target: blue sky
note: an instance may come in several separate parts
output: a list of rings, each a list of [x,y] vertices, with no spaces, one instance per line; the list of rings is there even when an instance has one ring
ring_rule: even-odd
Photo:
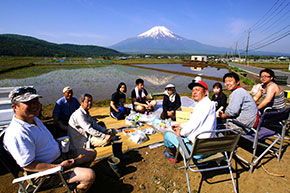
[[[0,34],[9,33],[28,35],[48,41],[56,43],[69,43],[87,45],[97,45],[107,47],[127,38],[136,36],[144,32],[157,25],[163,25],[178,35],[207,44],[217,46],[235,49],[237,41],[238,43],[238,48],[245,48],[248,28],[256,26],[251,32],[250,45],[253,43],[253,49],[265,44],[266,40],[260,44],[254,44],[274,34],[278,31],[277,37],[282,34],[290,30],[290,0],[188,0],[77,0],[0,0]],[[257,50],[270,51],[277,51],[290,54],[290,35],[273,44]],[[255,25],[270,9],[276,3],[271,12],[268,13],[269,19],[259,26]]]

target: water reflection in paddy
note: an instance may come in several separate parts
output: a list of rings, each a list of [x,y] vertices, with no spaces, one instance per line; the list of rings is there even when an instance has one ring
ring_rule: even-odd
[[[224,68],[217,68],[209,66],[202,68],[200,66],[194,67],[183,66],[180,64],[135,64],[133,65],[158,69],[167,70],[175,72],[180,72],[191,73],[209,76],[219,77],[223,77],[224,74],[228,72],[228,70]]]
[[[74,90],[75,97],[79,97],[82,93],[91,93],[95,99],[110,99],[118,84],[122,81],[126,83],[128,88],[127,97],[130,97],[132,89],[134,88],[136,79],[141,78],[145,80],[145,86],[149,92],[163,92],[165,84],[171,83],[176,84],[177,92],[182,93],[188,93],[190,92],[186,85],[194,78],[190,77],[155,71],[118,65],[111,65],[95,68],[83,68],[71,70],[59,70],[50,72],[39,76],[20,79],[8,79],[0,80],[0,87],[6,87],[24,85],[33,85],[43,97],[40,101],[45,105],[55,103],[56,100],[62,96],[62,89],[66,86],[71,86]],[[211,88],[215,81],[205,80],[211,90]]]

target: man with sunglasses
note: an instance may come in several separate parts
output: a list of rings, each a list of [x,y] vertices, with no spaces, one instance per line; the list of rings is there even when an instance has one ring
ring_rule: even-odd
[[[96,175],[92,169],[80,167],[72,168],[74,167],[81,164],[85,164],[93,161],[96,156],[96,151],[84,149],[82,153],[84,154],[83,158],[75,160],[73,159],[63,160],[60,150],[59,145],[45,126],[38,117],[41,108],[41,104],[39,100],[42,96],[38,94],[34,88],[30,87],[19,87],[10,92],[9,97],[11,99],[12,107],[15,113],[11,123],[5,131],[4,140],[3,140],[5,149],[10,153],[20,167],[21,167],[27,172],[37,172],[46,170],[60,165],[66,170],[71,168],[73,169],[65,172],[64,176],[68,183],[78,183],[77,188],[86,191],[93,183]],[[71,154],[70,156],[74,157],[75,155]]]

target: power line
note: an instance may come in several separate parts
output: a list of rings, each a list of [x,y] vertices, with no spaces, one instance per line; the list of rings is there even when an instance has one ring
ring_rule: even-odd
[[[275,35],[288,28],[289,26],[290,28],[290,24],[288,25],[274,33],[272,33],[272,34],[257,42],[251,45],[251,47],[255,47],[256,45],[263,44],[263,41],[265,41]]]
[[[251,51],[255,50],[265,47],[274,43],[288,36],[289,34],[290,36],[290,30],[285,33],[281,35],[283,36],[281,36],[276,38],[276,39],[269,42],[259,47],[257,47],[249,50],[253,50]]]
[[[268,18],[272,18],[273,14],[283,5],[286,0],[284,0],[284,1],[280,3],[276,9],[271,13],[271,15],[264,19],[262,22],[255,26],[251,28],[253,32],[255,29],[257,32],[257,28],[258,28],[268,20],[270,19]],[[284,9],[287,5],[283,8],[281,9]],[[278,14],[280,13],[279,11]],[[277,14],[274,16],[275,17]]]
[[[263,30],[259,33],[261,33],[269,29],[270,28],[272,28],[273,30],[274,26],[275,26],[280,23],[277,22],[280,21],[281,21],[283,17],[287,15],[287,13],[289,18],[290,14],[290,9],[288,10],[286,11],[288,12],[286,12],[280,17],[276,20],[271,23],[268,24],[268,27],[267,27]],[[288,19],[287,21],[289,21]]]
[[[273,27],[273,23],[276,27],[277,24],[280,24],[281,19],[285,17],[286,15],[288,19],[289,10],[273,22],[270,22],[285,10],[285,8],[289,6],[290,2],[288,2],[285,6],[281,8],[281,7],[285,2],[287,0],[285,0],[278,5],[275,10],[271,12],[276,5],[278,4],[279,0],[277,0],[275,3],[258,22],[255,23],[258,25],[254,26],[255,31],[253,32],[255,38],[255,32],[259,31],[259,30],[263,29],[262,32],[269,32],[273,29],[276,29]],[[267,36],[261,40],[255,42],[254,44],[250,45],[250,50],[256,49],[258,48],[265,47],[265,45],[269,45],[281,39],[279,38],[282,37],[288,32],[278,35],[276,34],[278,34],[289,27],[290,26],[288,23],[288,25],[277,31]],[[258,28],[258,26],[260,26],[264,23],[266,22],[267,21],[266,27]],[[275,13],[278,9],[278,11],[275,15]],[[264,35],[260,33],[259,33],[259,35]],[[243,50],[245,49],[247,48],[243,48]],[[276,36],[273,38],[271,37]],[[270,15],[267,14],[271,13],[270,14]],[[253,40],[253,35],[252,38]]]
[[[261,18],[252,26],[249,28],[251,29],[261,21],[263,20],[266,15],[270,12],[279,1],[280,0],[276,0],[276,1],[272,7],[261,17],[263,18]]]
[[[285,8],[288,7],[288,6],[290,3],[289,1],[286,6],[285,6],[277,13],[273,16],[267,20],[267,23],[264,24],[266,25],[262,26],[260,27],[262,28],[256,29],[256,31],[260,31],[262,29],[266,26],[269,25],[267,26],[271,26],[271,22],[270,21],[276,17],[277,15],[278,17],[278,14],[282,13]],[[266,19],[265,21],[266,22]]]

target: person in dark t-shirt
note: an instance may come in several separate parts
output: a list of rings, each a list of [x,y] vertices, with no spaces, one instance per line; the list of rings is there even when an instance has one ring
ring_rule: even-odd
[[[153,110],[157,103],[155,100],[147,101],[147,97],[148,93],[144,87],[144,80],[140,79],[137,79],[136,82],[136,87],[132,91],[131,93],[132,103],[134,111],[141,112],[141,113],[148,112]]]
[[[124,105],[124,104],[126,100],[126,96],[125,94],[127,90],[127,87],[125,83],[123,82],[121,82],[118,86],[115,93],[112,94],[112,96],[110,106],[110,111],[111,117],[112,117],[119,120],[125,119],[126,116],[130,114],[130,108],[126,108]]]
[[[223,93],[222,88],[222,87],[221,83],[217,82],[213,85],[213,89],[214,95],[213,95],[211,100],[216,102],[216,111],[220,109],[222,106],[222,111],[224,111],[226,109],[227,105],[227,96]],[[222,124],[226,122],[226,120],[225,119],[217,118],[217,122],[218,124]]]
[[[222,88],[222,87],[221,83],[217,82],[213,85],[213,89],[214,95],[213,95],[211,100],[214,101],[216,101],[216,110],[218,110],[221,106],[222,108],[222,105],[224,110],[227,106],[227,96],[223,93]]]

